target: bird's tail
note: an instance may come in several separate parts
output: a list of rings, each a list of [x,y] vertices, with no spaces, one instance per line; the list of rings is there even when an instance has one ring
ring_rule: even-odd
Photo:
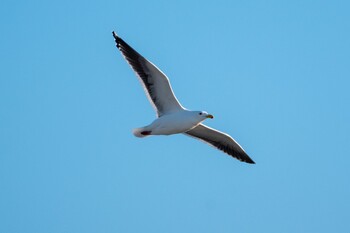
[[[132,131],[134,135],[134,136],[142,138],[148,136],[152,135],[151,134],[151,131],[147,130],[146,127],[143,127],[139,128],[132,129],[134,130]]]

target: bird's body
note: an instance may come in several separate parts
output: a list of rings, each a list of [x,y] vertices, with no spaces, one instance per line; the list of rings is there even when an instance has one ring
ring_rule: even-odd
[[[153,64],[137,52],[123,40],[113,32],[113,34],[117,47],[136,73],[144,89],[146,94],[156,111],[157,117],[150,125],[141,128],[137,128],[133,130],[134,135],[138,137],[143,137],[153,135],[169,135],[182,133],[200,140],[236,158],[241,161],[249,163],[255,162],[248,156],[240,145],[229,135],[206,126],[202,122],[208,118],[213,118],[213,116],[203,111],[191,111],[186,109],[179,103],[172,90],[169,80],[164,73]]]
[[[152,135],[169,135],[173,134],[184,133],[190,130],[195,127],[203,121],[208,118],[212,118],[212,115],[200,111],[196,111],[180,110],[180,111],[167,114],[155,119],[150,125],[140,128],[134,129],[133,131],[134,135],[138,137],[142,137]]]

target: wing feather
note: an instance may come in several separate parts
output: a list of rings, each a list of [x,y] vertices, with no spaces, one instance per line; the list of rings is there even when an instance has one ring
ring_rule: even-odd
[[[199,125],[189,131],[188,131],[183,134],[193,137],[202,141],[222,151],[243,162],[254,164],[255,162],[250,158],[239,144],[230,136],[229,135],[209,127],[202,124],[199,124]]]
[[[170,113],[180,111],[184,109],[178,101],[173,92],[171,87],[170,82],[166,75],[158,68],[153,64],[141,55],[123,40],[113,32],[113,36],[115,40],[117,48],[119,49],[126,60],[130,65],[137,75],[145,91],[146,95],[154,108],[155,108],[158,117]]]

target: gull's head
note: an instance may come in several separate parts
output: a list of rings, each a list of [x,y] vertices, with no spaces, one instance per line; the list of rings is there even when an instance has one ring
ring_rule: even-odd
[[[202,111],[197,111],[194,113],[198,115],[197,116],[201,119],[204,120],[208,118],[212,119],[214,118],[213,115],[206,113],[208,112]]]

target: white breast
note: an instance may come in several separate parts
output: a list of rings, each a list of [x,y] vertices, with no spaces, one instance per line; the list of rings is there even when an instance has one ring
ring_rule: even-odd
[[[183,133],[191,129],[199,124],[203,120],[196,117],[190,112],[186,111],[180,111],[182,112],[177,112],[172,114],[161,116],[163,117],[158,118],[150,125],[152,133],[152,135],[170,135],[172,134]]]

